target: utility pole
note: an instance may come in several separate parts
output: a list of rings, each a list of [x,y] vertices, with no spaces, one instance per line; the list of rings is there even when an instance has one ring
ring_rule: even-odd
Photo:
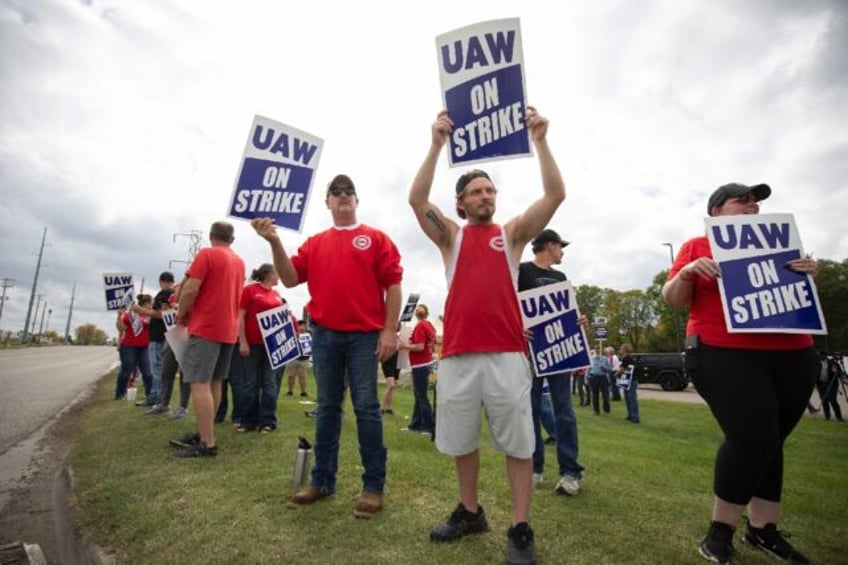
[[[26,343],[28,336],[27,332],[29,327],[32,314],[33,302],[35,297],[44,248],[46,239],[47,227],[44,227],[42,240],[38,256],[38,260],[33,282],[26,319],[24,327],[24,332],[22,338],[22,343]]]
[[[43,296],[41,293],[36,296],[36,302],[34,310],[33,309],[32,323],[31,327],[29,331],[30,334],[35,334],[35,330],[37,322],[38,315],[38,311],[41,305],[41,300]]]
[[[680,307],[673,307],[674,315],[674,333],[676,344],[676,351],[683,351],[683,341],[681,335]],[[673,265],[674,261],[673,243],[666,242],[661,245],[669,247],[670,259],[670,267]]]
[[[3,308],[7,298],[6,293],[7,289],[14,287],[14,279],[4,278],[0,280],[0,288],[2,288],[2,295],[0,298],[0,322],[2,319]]]
[[[52,313],[53,309],[52,308],[48,308],[47,313],[47,320],[46,325],[44,329],[45,331],[49,331],[50,320]]]
[[[70,329],[74,303],[75,295],[76,281],[74,283],[68,316],[65,329],[65,334],[64,339],[65,343],[70,343]]]
[[[41,318],[40,322],[38,335],[40,336],[43,334],[45,317],[46,312],[47,308],[47,300],[45,300],[42,307]]]

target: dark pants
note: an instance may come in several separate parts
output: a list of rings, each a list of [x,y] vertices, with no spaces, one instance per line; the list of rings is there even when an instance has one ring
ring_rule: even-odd
[[[245,403],[245,411],[240,421],[242,425],[250,429],[258,427],[270,427],[275,429],[277,425],[276,410],[282,374],[282,369],[272,369],[264,344],[250,346],[250,355],[241,359],[244,367],[243,378],[240,387],[234,386],[233,392],[236,396],[236,388],[240,389],[238,395]]]
[[[578,454],[578,439],[577,420],[573,408],[570,390],[572,375],[568,372],[552,375],[547,376],[550,392],[550,399],[553,406],[555,429],[556,450],[559,476],[569,475],[578,479],[582,478],[583,467],[577,462]],[[531,393],[531,402],[534,426],[535,446],[533,457],[534,473],[542,474],[544,468],[545,460],[545,446],[541,436],[541,417],[543,397],[542,391],[543,379],[535,376],[532,384]]]
[[[610,413],[610,403],[608,379],[606,375],[589,376],[589,385],[591,390],[592,404],[595,414],[600,413],[599,400],[599,395],[602,399],[603,403],[603,409],[604,413]]]
[[[821,401],[822,408],[826,419],[831,419],[831,410],[836,420],[842,421],[843,419],[841,408],[838,401],[838,378],[833,378],[826,381],[817,381],[816,385]]]
[[[431,370],[431,366],[417,367],[412,369],[412,375],[414,394],[414,405],[412,417],[408,429],[416,431],[432,432],[435,425],[432,407],[431,407],[428,394],[429,388],[429,377]]]
[[[121,366],[116,378],[115,399],[122,398],[126,395],[126,391],[131,372],[137,367],[142,376],[146,398],[151,394],[152,380],[152,376],[148,351],[148,347],[140,347],[121,345],[119,348],[119,354]]]
[[[161,375],[161,386],[160,405],[164,407],[168,407],[170,403],[177,371],[178,365],[174,354],[167,342],[162,349],[162,355],[161,362],[162,366]]]
[[[586,382],[586,376],[582,375],[572,376],[572,384],[573,382],[572,390],[574,390],[575,386],[580,399],[580,406],[588,405],[590,402],[590,393],[587,387]]]
[[[773,502],[780,502],[783,482],[783,444],[804,413],[820,367],[818,356],[813,348],[792,351],[732,349],[701,345],[697,350],[687,353],[687,366],[698,393],[705,399],[725,436],[716,456],[714,476],[714,492],[720,499],[734,504],[745,505],[754,497]]]

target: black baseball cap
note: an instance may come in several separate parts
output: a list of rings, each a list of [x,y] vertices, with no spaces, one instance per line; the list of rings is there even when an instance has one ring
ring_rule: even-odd
[[[544,229],[537,237],[532,240],[532,249],[534,253],[540,251],[546,243],[556,243],[564,247],[570,244],[569,242],[562,239],[557,232],[551,229]]]
[[[159,276],[159,281],[162,282],[169,282],[173,283],[175,281],[174,276],[171,272],[167,271],[163,271]]]
[[[765,184],[760,184],[749,186],[738,183],[730,183],[721,186],[713,192],[708,201],[707,210],[708,215],[712,215],[712,208],[722,206],[727,200],[745,195],[752,192],[757,202],[767,199],[771,193],[771,188]]]

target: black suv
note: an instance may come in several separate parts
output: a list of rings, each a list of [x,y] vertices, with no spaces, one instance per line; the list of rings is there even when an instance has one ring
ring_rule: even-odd
[[[664,391],[680,391],[685,389],[688,385],[689,380],[684,368],[684,357],[682,353],[632,353],[635,363],[634,375],[639,383],[660,384]]]

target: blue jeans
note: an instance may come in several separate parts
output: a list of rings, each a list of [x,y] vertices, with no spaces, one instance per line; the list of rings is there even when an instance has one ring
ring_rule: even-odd
[[[428,397],[429,383],[429,375],[433,366],[426,366],[412,368],[412,375],[414,395],[414,405],[412,417],[408,429],[416,431],[432,432],[435,424],[434,420],[433,411]]]
[[[149,341],[148,351],[152,379],[150,396],[152,400],[158,403],[162,401],[162,354],[165,342]]]
[[[578,479],[582,478],[583,467],[577,462],[579,448],[578,443],[577,421],[573,408],[571,397],[571,372],[565,372],[547,376],[551,394],[551,400],[554,408],[556,450],[560,476],[570,475]],[[531,401],[536,444],[533,459],[534,473],[542,473],[544,469],[545,457],[544,443],[541,432],[541,410],[543,378],[534,377],[531,390]]]
[[[250,355],[242,358],[244,377],[241,385],[239,397],[246,402],[245,411],[240,421],[242,425],[250,429],[267,426],[275,429],[277,425],[276,412],[282,369],[272,369],[264,344],[250,345]]]
[[[540,420],[541,426],[550,437],[556,439],[556,425],[550,393],[543,393],[541,398],[540,413]]]
[[[142,375],[142,380],[144,385],[146,397],[149,398],[152,378],[151,373],[149,356],[147,347],[138,347],[122,345],[118,347],[121,366],[117,376],[116,383],[115,398],[123,398],[126,394],[127,386],[130,375],[133,369],[137,366]]]
[[[623,390],[627,411],[627,418],[632,421],[637,423],[640,421],[639,414],[638,399],[637,394],[638,382],[634,379],[633,379],[628,390]]]
[[[350,395],[356,417],[361,463],[364,469],[362,477],[364,491],[382,493],[385,485],[387,450],[383,442],[383,431],[377,385],[377,358],[375,354],[379,332],[338,332],[313,323],[313,366],[317,388],[317,405],[316,434],[314,446],[315,462],[311,476],[311,485],[326,494],[335,492],[342,418],[343,395],[346,375],[349,381]]]
[[[232,392],[232,405],[231,419],[234,424],[242,424],[245,420],[248,411],[249,401],[244,392],[246,375],[245,370],[246,357],[244,357],[240,354],[238,344],[234,348],[229,371],[228,378]]]

